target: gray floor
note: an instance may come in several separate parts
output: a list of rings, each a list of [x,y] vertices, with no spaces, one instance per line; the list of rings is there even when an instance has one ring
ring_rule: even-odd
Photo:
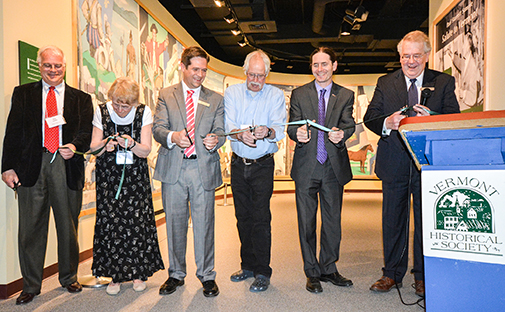
[[[370,193],[345,194],[343,213],[343,235],[340,260],[337,264],[339,271],[345,276],[353,280],[354,286],[346,288],[323,283],[323,294],[312,294],[305,290],[305,280],[297,233],[296,211],[293,194],[274,195],[272,199],[272,262],[273,274],[270,288],[265,293],[252,293],[248,290],[253,279],[238,283],[231,282],[228,277],[239,268],[239,243],[233,206],[216,206],[216,261],[217,281],[221,293],[216,298],[205,298],[202,293],[201,283],[196,279],[192,243],[192,234],[189,235],[187,260],[188,264],[188,275],[185,280],[186,284],[171,295],[163,296],[158,295],[158,288],[167,279],[167,271],[158,272],[147,281],[148,289],[141,293],[134,293],[131,282],[123,284],[120,294],[116,296],[106,295],[105,288],[97,289],[85,288],[81,294],[70,294],[59,285],[56,275],[44,281],[41,295],[37,296],[32,303],[22,306],[15,306],[15,297],[0,302],[0,311],[202,311],[385,311],[422,311],[421,306],[403,306],[397,291],[381,294],[374,293],[369,290],[370,285],[381,276],[382,258],[381,227],[381,195]],[[405,303],[413,303],[419,299],[412,288],[413,276],[409,273],[404,280],[401,294]],[[168,265],[165,229],[162,225],[159,229],[160,245],[166,266]],[[90,274],[91,261],[87,261],[80,265],[80,274]]]

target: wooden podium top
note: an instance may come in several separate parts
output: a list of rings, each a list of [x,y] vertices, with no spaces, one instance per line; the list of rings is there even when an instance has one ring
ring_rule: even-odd
[[[473,164],[504,164],[505,156],[501,142],[505,137],[505,110],[495,111],[435,115],[429,116],[404,118],[400,124],[399,131],[405,143],[419,170],[425,165],[447,165],[453,163],[468,165]],[[469,146],[476,143],[480,145],[476,149]],[[475,141],[471,144],[472,140],[480,140],[480,142]]]
[[[445,114],[428,116],[412,117],[404,118],[400,123],[399,132],[407,131],[431,130],[460,129],[464,129],[480,127],[505,127],[505,110],[500,110],[498,111],[474,112],[470,113]]]

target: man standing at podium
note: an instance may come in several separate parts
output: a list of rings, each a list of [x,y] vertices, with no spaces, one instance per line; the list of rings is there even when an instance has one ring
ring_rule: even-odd
[[[429,110],[440,113],[460,113],[459,106],[455,94],[455,80],[452,76],[426,68],[431,48],[428,36],[420,31],[411,31],[398,43],[398,51],[400,55],[401,69],[379,78],[372,100],[364,117],[365,126],[381,137],[378,143],[376,167],[375,172],[382,181],[383,196],[382,215],[384,261],[383,276],[369,288],[377,292],[387,292],[396,286],[400,288],[408,266],[408,242],[410,206],[410,196],[413,196],[414,226],[414,265],[412,272],[415,278],[416,295],[424,296],[424,270],[422,244],[421,195],[420,173],[401,139],[398,129],[400,121],[406,117],[400,110],[406,106],[412,106],[407,112],[409,116],[428,116]]]

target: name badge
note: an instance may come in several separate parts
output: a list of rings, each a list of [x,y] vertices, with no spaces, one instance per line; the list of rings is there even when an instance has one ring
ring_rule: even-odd
[[[130,165],[133,164],[133,152],[131,151],[125,151],[119,150],[121,151],[117,151],[116,156],[116,164],[118,165],[122,165],[126,164]]]
[[[51,128],[62,125],[66,124],[66,122],[63,116],[61,115],[57,115],[52,117],[47,117],[45,120],[49,128]]]

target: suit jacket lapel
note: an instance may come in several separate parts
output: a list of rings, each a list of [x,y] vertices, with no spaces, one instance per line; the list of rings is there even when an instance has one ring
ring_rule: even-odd
[[[400,106],[402,107],[406,105],[408,105],[408,100],[407,87],[406,83],[405,78],[401,69],[400,69],[398,74],[394,83],[395,93],[399,98],[398,104],[399,103],[404,103]]]
[[[325,116],[325,125],[329,124],[329,121],[331,117],[331,115],[337,102],[337,99],[339,95],[339,91],[340,87],[336,84],[332,82],[332,87],[330,91],[330,96],[329,98]]]
[[[314,120],[318,121],[319,112],[318,103],[319,95],[315,86],[315,80],[311,83],[310,87],[309,94],[307,94],[307,98],[309,99],[309,105],[311,109],[312,110],[308,112],[308,116],[303,116],[304,119]]]
[[[199,124],[201,120],[205,110],[207,109],[207,107],[203,105],[201,105],[196,109],[195,124],[195,128]],[[207,101],[208,93],[206,88],[202,86],[200,91],[199,102],[201,101],[207,103]],[[197,103],[194,103],[195,107],[200,104]]]
[[[72,104],[75,103],[74,96],[74,94],[70,88],[65,84],[64,103],[63,115],[66,121],[67,120],[68,120],[67,116],[71,116],[74,115],[75,106]]]
[[[185,96],[183,91],[182,82],[178,84],[174,93],[174,96],[179,109],[182,121],[182,124],[186,127],[187,127],[187,123],[186,108],[185,100],[186,96]]]
[[[40,136],[41,139],[42,137],[42,129],[43,125],[42,120],[45,120],[45,116],[43,116],[43,112],[42,105],[46,104],[41,102],[43,102],[42,93],[42,80],[41,80],[36,84],[34,85],[33,92],[31,99],[33,99],[33,102],[32,102],[34,106],[33,111],[36,117],[37,123],[36,130]]]

